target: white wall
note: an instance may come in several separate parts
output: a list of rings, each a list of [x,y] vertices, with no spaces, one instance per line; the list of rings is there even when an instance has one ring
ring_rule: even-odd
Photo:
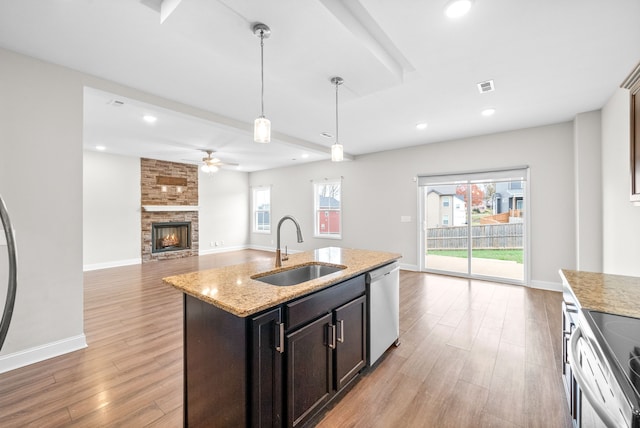
[[[596,111],[578,114],[574,120],[574,175],[575,189],[576,265],[576,269],[595,272],[600,272],[602,267],[602,173],[601,126],[601,111]]]
[[[83,151],[83,259],[84,269],[88,270],[139,263],[141,262],[140,163],[140,158],[88,151]]]
[[[259,248],[274,247],[276,222],[285,214],[295,215],[302,225],[305,241],[302,245],[295,242],[294,228],[288,223],[283,225],[283,244],[288,244],[290,248],[305,250],[330,245],[391,251],[403,254],[402,264],[417,267],[418,226],[416,222],[417,212],[417,187],[413,179],[416,175],[472,171],[530,165],[530,200],[527,215],[531,215],[531,285],[548,288],[559,287],[558,268],[575,268],[575,252],[573,146],[573,124],[569,122],[560,124],[464,139],[360,156],[355,161],[339,163],[321,162],[300,166],[250,173],[250,185],[272,185],[272,211],[274,232],[270,235],[250,234],[251,245]],[[334,240],[313,238],[312,179],[333,178],[343,176],[343,240]],[[400,223],[400,216],[411,216],[412,222]]]
[[[82,247],[82,76],[67,69],[0,49],[0,175],[0,192],[5,200],[15,228],[18,251],[18,287],[13,319],[0,358],[0,372],[31,361],[65,352],[85,345],[83,330]]]
[[[249,194],[248,173],[244,172],[225,170],[223,169],[213,174],[199,173],[199,232],[200,254],[205,254],[222,251],[226,251],[246,248],[248,243],[249,205]]]
[[[640,276],[640,207],[632,205],[629,199],[630,195],[630,95],[628,90],[618,88],[602,110],[602,171],[603,175],[602,188],[603,228],[603,271],[607,273],[625,275]]]

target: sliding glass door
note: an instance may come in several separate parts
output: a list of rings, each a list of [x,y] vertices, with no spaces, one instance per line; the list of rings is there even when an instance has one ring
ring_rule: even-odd
[[[527,221],[526,210],[528,169],[523,168],[513,170],[419,177],[420,200],[422,227],[420,233],[421,270],[515,283],[524,283],[526,278],[526,239]]]

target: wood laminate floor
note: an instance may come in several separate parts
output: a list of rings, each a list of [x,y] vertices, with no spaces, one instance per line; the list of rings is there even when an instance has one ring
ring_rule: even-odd
[[[403,271],[401,275],[401,345],[389,351],[375,369],[365,374],[349,393],[325,414],[317,427],[570,427],[560,375],[561,294],[499,284]],[[86,272],[84,276],[85,326],[88,348],[12,371],[0,375],[0,427],[182,427],[182,300],[180,292],[162,283],[161,278],[170,275],[273,257],[272,253],[247,250],[164,262]]]

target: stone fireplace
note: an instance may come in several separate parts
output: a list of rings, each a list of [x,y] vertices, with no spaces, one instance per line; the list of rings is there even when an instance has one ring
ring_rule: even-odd
[[[199,242],[198,235],[199,224],[198,209],[198,170],[196,165],[183,164],[142,158],[141,163],[141,256],[143,263],[154,261],[194,256],[198,255]]]

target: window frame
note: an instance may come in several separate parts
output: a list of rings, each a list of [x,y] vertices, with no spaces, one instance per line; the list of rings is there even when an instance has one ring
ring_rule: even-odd
[[[322,180],[315,180],[312,182],[313,196],[314,238],[331,239],[335,239],[339,240],[342,239],[343,233],[343,223],[342,219],[343,215],[343,203],[342,199],[343,191],[341,179],[324,179]],[[319,186],[325,186],[328,185],[338,185],[339,187],[338,197],[339,207],[336,209],[324,209],[320,210],[319,203],[320,203],[319,196]],[[338,233],[320,233],[319,211],[332,212],[338,212]]]
[[[272,233],[271,198],[271,186],[253,186],[251,194],[252,230],[253,233],[261,234],[265,234],[267,235]],[[260,192],[264,192],[268,191],[268,208],[266,211],[265,209],[259,210],[257,208],[257,194]],[[268,230],[262,230],[258,229],[257,214],[260,213],[267,213],[269,218],[268,226]]]

